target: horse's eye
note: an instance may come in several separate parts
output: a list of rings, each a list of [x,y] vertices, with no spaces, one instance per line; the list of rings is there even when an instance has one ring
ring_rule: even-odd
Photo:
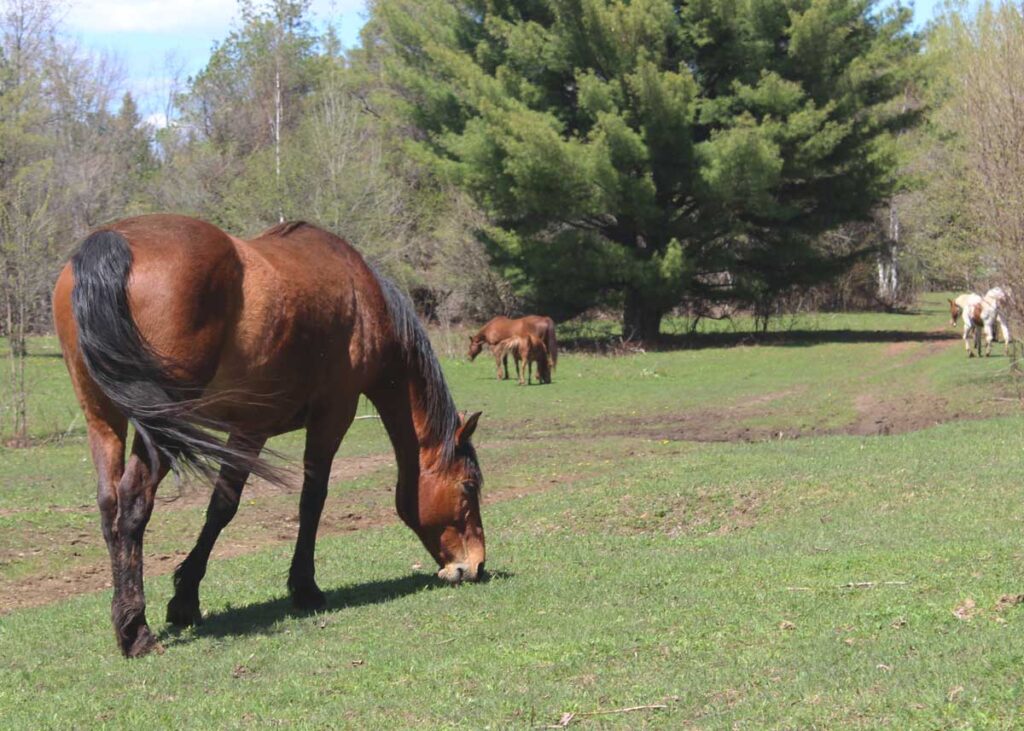
[[[468,495],[474,494],[478,488],[477,482],[468,480],[461,483],[461,487],[464,493]]]

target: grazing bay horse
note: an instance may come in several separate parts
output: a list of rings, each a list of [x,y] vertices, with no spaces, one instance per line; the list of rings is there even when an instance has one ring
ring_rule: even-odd
[[[86,419],[89,445],[98,475],[97,501],[113,574],[112,618],[118,644],[125,657],[139,656],[160,647],[146,621],[143,585],[143,537],[159,482],[170,469],[218,473],[202,530],[194,548],[176,571],[166,620],[182,626],[201,622],[199,590],[215,540],[236,512],[249,472],[280,481],[281,474],[258,457],[268,437],[303,427],[305,441],[298,535],[287,584],[294,606],[308,610],[325,607],[325,597],[314,579],[315,538],[326,495],[332,460],[355,416],[359,394],[365,394],[376,408],[394,448],[398,467],[396,505],[399,516],[416,533],[439,567],[438,577],[451,583],[481,578],[486,552],[478,499],[482,477],[471,441],[480,414],[458,414],[431,346],[409,302],[390,281],[374,272],[350,244],[305,222],[277,225],[252,240],[238,239],[205,222],[172,214],[122,219],[87,236],[58,278],[53,298],[55,324],[71,380]],[[136,432],[126,461],[125,449],[129,422]],[[226,443],[208,430],[227,431]]]
[[[509,378],[507,358],[509,350],[496,348],[499,344],[513,337],[521,337],[531,334],[540,339],[546,345],[553,370],[557,365],[558,350],[554,321],[549,317],[532,315],[516,319],[500,316],[493,318],[474,335],[470,337],[468,356],[471,361],[479,354],[485,344],[489,345],[495,358],[498,380]]]

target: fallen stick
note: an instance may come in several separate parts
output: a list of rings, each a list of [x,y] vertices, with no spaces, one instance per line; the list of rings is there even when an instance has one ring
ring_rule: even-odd
[[[573,719],[599,715],[628,713],[645,710],[655,710],[668,708],[667,704],[650,704],[617,709],[601,710],[573,713],[575,712],[565,712],[560,719],[558,724],[546,726],[545,728],[552,729],[556,729],[567,728]]]
[[[633,712],[643,710],[665,709],[669,707],[665,704],[650,704],[617,709],[592,711],[588,712],[581,712],[576,715],[581,717],[608,714],[613,714]]]
[[[858,588],[871,588],[877,586],[900,586],[907,585],[908,582],[904,581],[886,581],[882,582],[867,581],[863,582],[850,582],[836,587],[841,589]]]

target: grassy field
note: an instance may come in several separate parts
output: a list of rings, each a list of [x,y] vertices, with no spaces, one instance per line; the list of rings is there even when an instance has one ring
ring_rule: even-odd
[[[992,359],[968,361],[942,310],[942,298],[931,297],[912,315],[822,315],[791,321],[761,344],[719,323],[684,350],[608,357],[566,353],[550,387],[494,382],[492,360],[444,362],[459,407],[485,411],[476,440],[485,475],[484,510],[490,581],[451,589],[438,584],[418,540],[391,515],[393,466],[382,430],[374,419],[358,420],[339,455],[318,549],[318,576],[330,609],[318,615],[292,614],[283,589],[298,512],[296,491],[255,484],[221,542],[203,586],[204,625],[176,634],[161,622],[173,567],[192,545],[206,500],[201,486],[165,484],[146,542],[150,619],[168,651],[130,663],[117,654],[109,621],[108,568],[92,500],[93,478],[79,418],[52,340],[33,342],[33,431],[38,447],[0,451],[0,721],[3,728],[134,727],[728,728],[1011,728],[1024,713],[1023,491],[1018,478],[1024,423],[1001,344]],[[276,445],[285,454],[298,455],[301,441],[290,435]]]

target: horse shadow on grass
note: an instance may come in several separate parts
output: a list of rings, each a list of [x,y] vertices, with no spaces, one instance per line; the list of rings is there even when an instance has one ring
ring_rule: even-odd
[[[289,597],[284,596],[238,607],[229,605],[223,609],[214,611],[205,616],[202,624],[189,629],[168,626],[159,633],[159,639],[166,646],[187,644],[197,639],[209,637],[222,638],[276,633],[275,625],[286,619],[318,615],[333,615],[345,609],[382,603],[425,591],[456,591],[460,588],[445,583],[430,574],[418,573],[394,578],[344,586],[325,591],[327,607],[319,612],[305,611],[294,608]],[[485,572],[477,583],[487,583],[495,579],[503,580],[515,576],[508,571]]]

